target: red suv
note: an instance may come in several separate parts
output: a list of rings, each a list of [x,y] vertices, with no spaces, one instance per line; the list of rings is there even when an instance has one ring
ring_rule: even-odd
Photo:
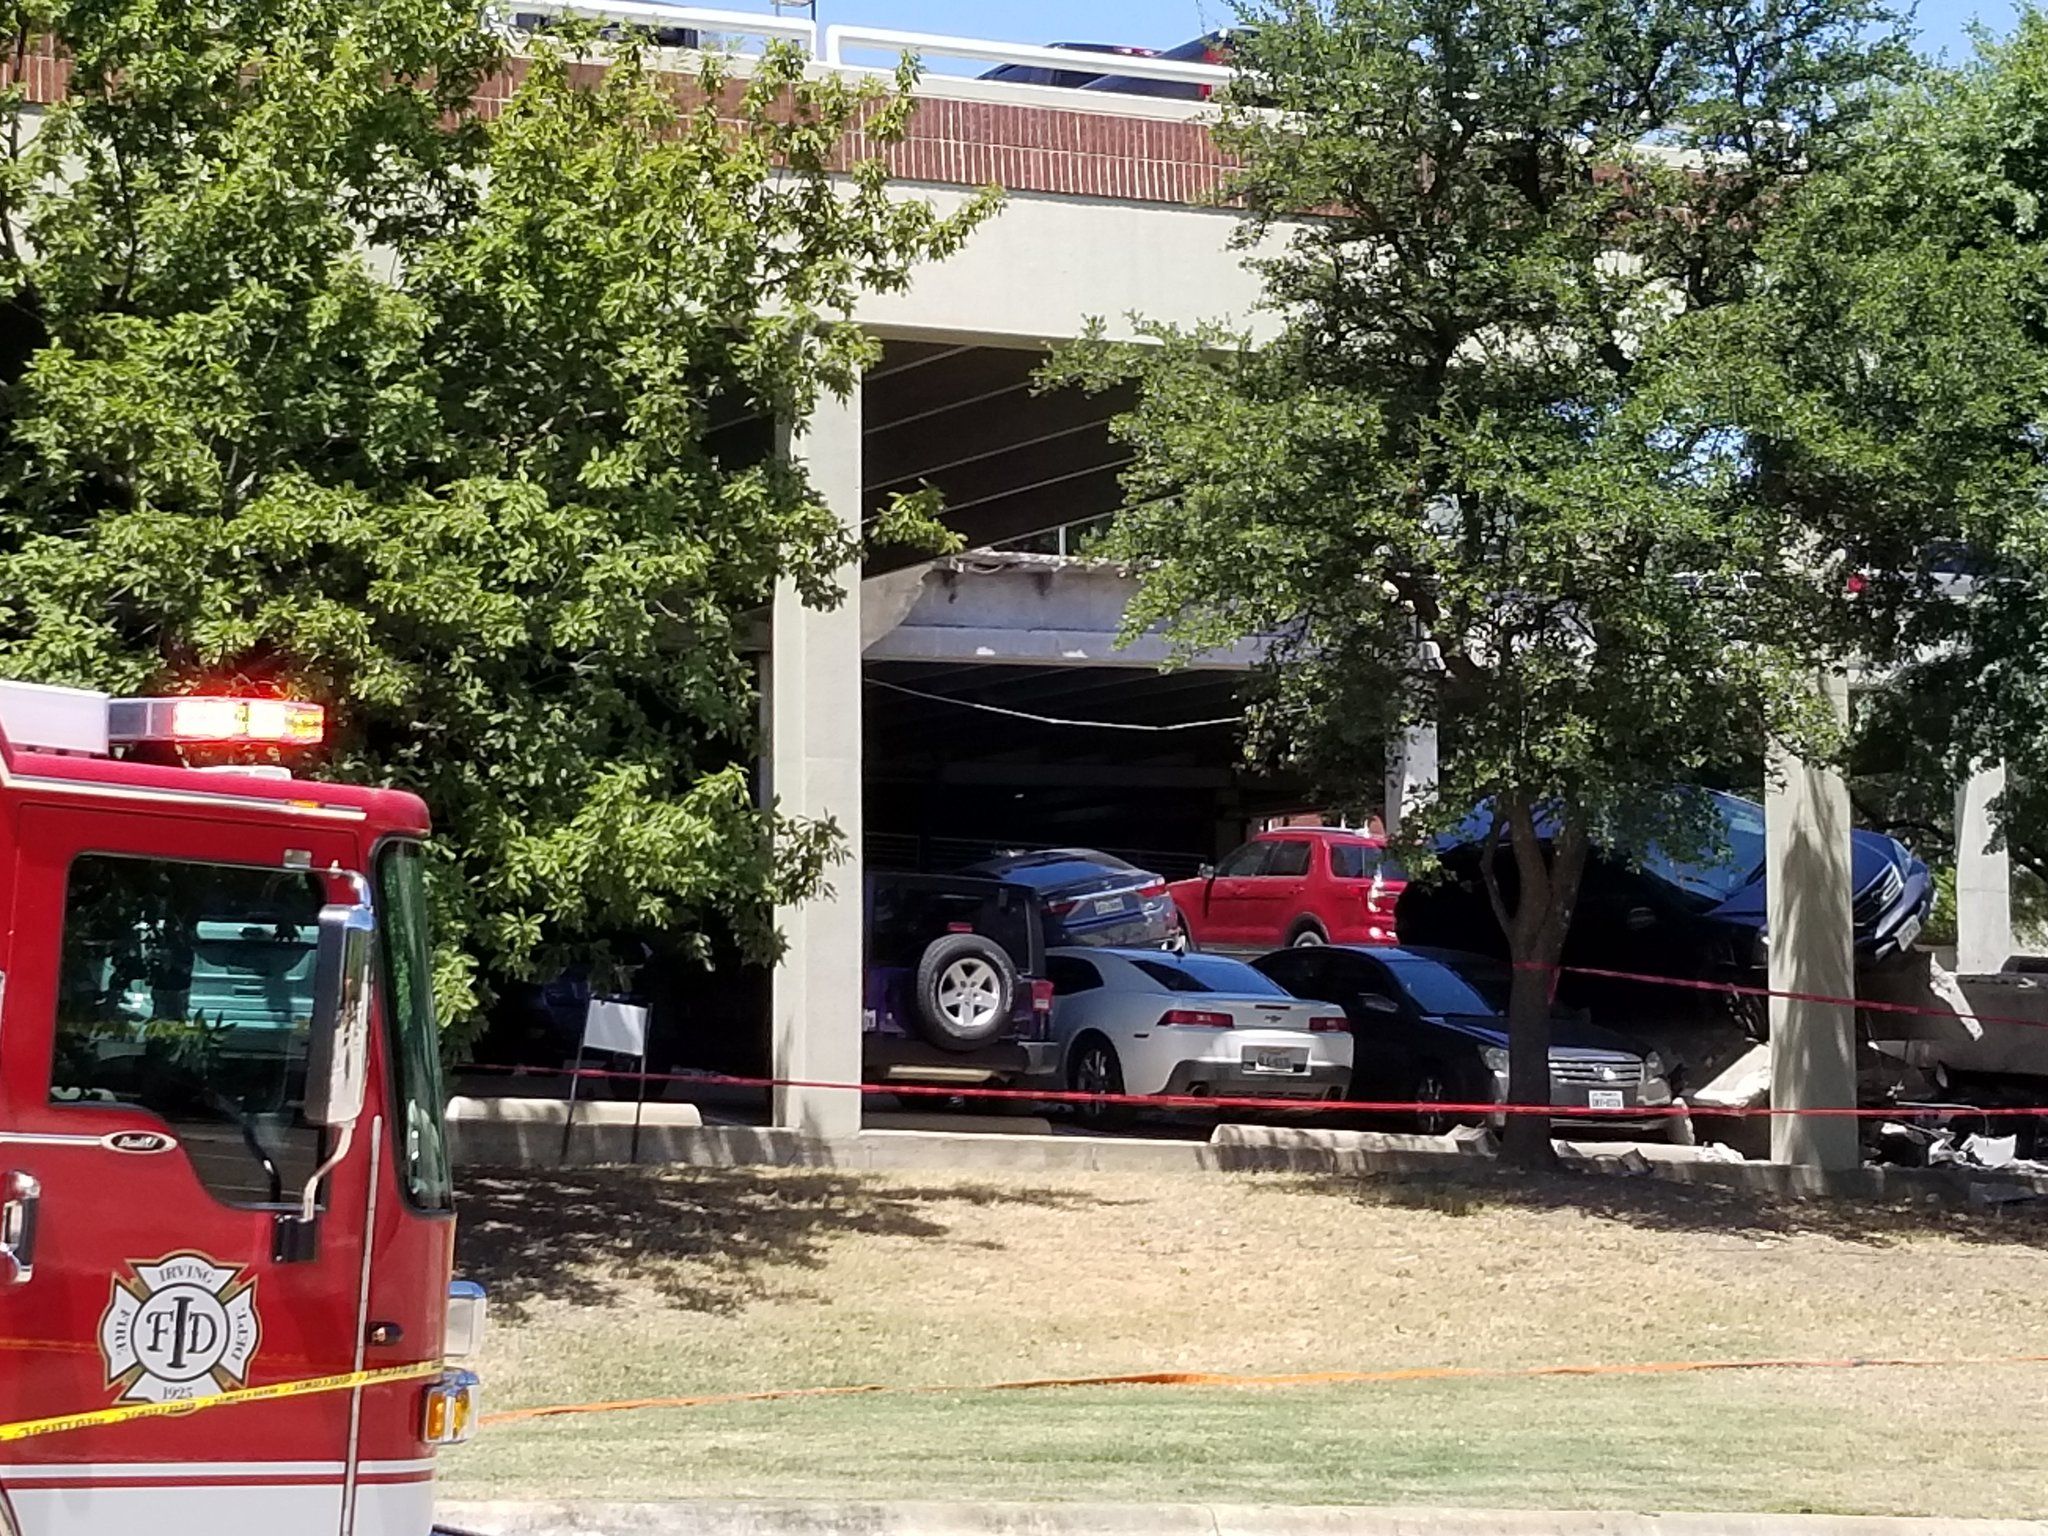
[[[1407,877],[1387,855],[1384,841],[1338,827],[1287,827],[1261,833],[1194,879],[1174,883],[1169,889],[1175,903],[1180,934],[1190,947],[1262,953],[1283,946],[1324,944],[1391,945],[1396,942],[1394,911]]]

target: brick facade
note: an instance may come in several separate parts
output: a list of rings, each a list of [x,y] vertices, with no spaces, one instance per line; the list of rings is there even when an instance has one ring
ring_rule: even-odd
[[[903,142],[878,146],[856,134],[845,148],[849,160],[882,154],[893,177],[908,181],[977,187],[992,184],[1014,193],[1037,193],[1188,205],[1212,201],[1231,167],[1202,122],[1119,116],[1102,112],[928,97],[922,100]],[[39,48],[26,61],[25,80],[30,101],[47,104],[62,96],[69,74],[68,63]],[[520,69],[517,62],[480,92],[478,108],[490,115],[509,98]],[[7,83],[12,70],[0,64],[0,83]]]

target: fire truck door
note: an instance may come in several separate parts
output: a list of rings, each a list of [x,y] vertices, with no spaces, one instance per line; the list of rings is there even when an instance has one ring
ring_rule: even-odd
[[[308,1126],[302,1115],[319,909],[343,884],[317,871],[359,865],[353,829],[327,820],[298,827],[165,815],[162,807],[82,810],[35,804],[22,809],[15,929],[0,1021],[0,1181],[0,1338],[0,1425],[128,1404],[188,1402],[205,1411],[0,1441],[0,1481],[24,1536],[209,1536],[239,1528],[339,1533],[351,1419],[347,1391],[204,1409],[205,1401],[233,1389],[345,1373],[355,1369],[375,1088],[349,1155],[323,1182],[314,1244],[291,1246],[301,1189],[334,1148],[336,1133]]]

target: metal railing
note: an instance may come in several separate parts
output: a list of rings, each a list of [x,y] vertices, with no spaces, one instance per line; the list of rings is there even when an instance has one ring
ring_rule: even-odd
[[[500,0],[499,14],[516,24],[528,17],[573,17],[669,32],[688,32],[708,35],[706,39],[725,43],[737,38],[791,41],[813,59],[819,54],[819,26],[813,19],[660,3],[656,0]]]
[[[867,72],[890,66],[858,63],[848,55],[879,54],[1016,66],[1218,89],[1230,83],[1232,72],[1227,66],[1137,54],[1101,54],[1029,44],[844,24],[821,28],[815,20],[779,13],[744,12],[647,0],[499,0],[498,15],[516,31],[538,18],[575,17],[674,34],[696,34],[703,40],[695,45],[730,47],[742,39],[789,41],[825,68]],[[975,83],[999,88],[1009,82],[983,80]]]
[[[1035,45],[835,23],[826,29],[823,62],[838,68],[859,68],[846,57],[848,52],[882,52],[1022,66],[1220,88],[1232,80],[1232,70],[1226,66],[1136,54],[1101,54]]]

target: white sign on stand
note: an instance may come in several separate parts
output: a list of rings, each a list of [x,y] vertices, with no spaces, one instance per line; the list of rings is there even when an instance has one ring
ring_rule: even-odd
[[[587,1057],[594,1052],[637,1058],[635,1108],[630,1160],[637,1163],[646,1092],[647,1042],[650,1013],[648,1007],[618,999],[593,996],[587,1006],[584,1027],[572,1071],[562,1141],[562,1159],[566,1163],[575,1122],[575,1112]]]
[[[605,1051],[645,1058],[649,1012],[645,1006],[620,1001],[593,997],[588,1004],[582,1042],[585,1051]]]

